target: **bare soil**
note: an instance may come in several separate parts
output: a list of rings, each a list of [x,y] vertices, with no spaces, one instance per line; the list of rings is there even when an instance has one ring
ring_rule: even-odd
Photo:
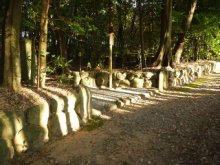
[[[104,120],[104,124],[98,120],[101,123],[97,129],[84,129],[74,134],[70,134],[58,140],[49,142],[38,151],[30,151],[20,156],[13,160],[12,164],[43,165],[136,165],[148,165],[146,164],[159,165],[215,165],[220,164],[220,74],[213,74],[197,80],[192,84],[186,86],[168,90],[158,94],[154,97],[139,102],[117,110],[107,112],[105,115],[110,118]]]

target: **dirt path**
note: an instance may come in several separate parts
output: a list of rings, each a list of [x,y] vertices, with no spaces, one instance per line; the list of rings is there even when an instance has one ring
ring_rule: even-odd
[[[155,165],[175,165],[179,164],[190,165],[215,165],[220,164],[220,74],[214,74],[200,79],[194,83],[185,87],[167,91],[152,98],[147,100],[142,100],[138,103],[125,108],[106,113],[111,118],[105,121],[102,126],[92,131],[83,130],[74,134],[69,135],[57,141],[50,142],[43,147],[41,151],[36,151],[33,153],[27,153],[13,163],[19,164],[42,165],[51,165],[55,164],[62,165],[68,164],[75,165],[142,165],[150,164]]]

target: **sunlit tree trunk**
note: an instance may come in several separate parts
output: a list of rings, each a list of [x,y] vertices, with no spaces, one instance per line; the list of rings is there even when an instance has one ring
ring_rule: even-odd
[[[31,47],[32,51],[31,64],[31,82],[30,80],[31,84],[36,84],[36,79],[37,65],[37,58],[36,43],[35,44],[36,40],[35,35],[32,39],[32,49]]]
[[[161,30],[160,39],[160,43],[158,51],[156,55],[156,58],[152,65],[152,66],[156,67],[169,66],[169,61],[172,53],[171,50],[171,39],[172,21],[172,0],[163,0],[163,9],[161,15]]]
[[[183,28],[183,33],[181,33],[178,39],[178,40],[175,45],[174,50],[174,54],[175,60],[174,58],[174,63],[178,64],[180,63],[180,59],[183,51],[185,40],[184,42],[185,38],[185,37],[189,29],[193,18],[194,12],[196,8],[197,0],[191,0],[190,6],[187,18],[184,20],[183,21],[182,30]]]
[[[15,0],[17,1],[10,0],[6,15],[5,22],[5,28],[4,35],[5,33],[4,40],[4,70],[3,85],[12,89],[16,92],[21,86],[21,75],[20,54],[20,30],[21,18],[22,0]]]
[[[39,44],[38,61],[38,87],[45,87],[46,73],[46,65],[47,47],[47,42],[48,24],[48,20],[49,4],[50,0],[42,0],[42,9],[40,25],[40,39]]]
[[[32,53],[32,40],[26,37],[24,39],[23,37],[21,44],[22,42],[21,53],[21,63],[22,81],[23,82],[29,83],[31,79],[31,69]]]

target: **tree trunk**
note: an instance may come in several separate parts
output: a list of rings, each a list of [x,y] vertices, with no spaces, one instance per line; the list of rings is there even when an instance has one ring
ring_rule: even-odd
[[[171,55],[171,39],[172,21],[172,0],[164,0],[163,3],[163,8],[161,16],[161,28],[160,45],[158,51],[156,55],[155,61],[153,62],[152,66],[160,68],[161,66],[165,67],[170,65],[169,62]]]
[[[134,30],[136,17],[137,13],[135,9],[134,8],[133,13],[130,29],[130,37],[133,38]]]
[[[198,49],[198,40],[195,38],[193,42],[193,48],[194,46],[193,53],[193,61],[195,61],[199,60]]]
[[[60,29],[56,29],[58,30],[55,30],[55,34],[57,35],[55,35],[58,42],[58,49],[59,55],[60,55],[66,59],[67,59],[67,52],[66,45],[65,41],[64,34]],[[55,10],[56,8],[55,12],[56,10],[55,17],[56,19],[60,19],[62,17],[61,12],[61,0],[56,0],[55,2],[54,0],[55,6]]]
[[[183,51],[185,41],[185,37],[187,33],[187,32],[189,29],[193,18],[194,12],[196,8],[197,0],[191,0],[191,2],[189,12],[187,18],[183,21],[183,25],[182,30],[183,28],[183,33],[181,33],[178,39],[174,48],[174,58],[175,56],[174,62],[175,64],[179,64],[180,63],[180,59]]]
[[[61,32],[63,31],[57,30],[56,33],[58,43],[59,51],[59,55],[60,55],[66,59],[67,59],[67,53],[66,44],[64,38],[64,34]]]
[[[6,19],[7,11],[9,7],[9,1],[3,1],[4,4],[2,5],[5,5],[5,9],[3,12],[3,7],[1,6],[2,7],[0,13],[1,11],[2,16],[3,14],[3,19],[1,23],[2,23],[1,28],[2,28],[1,31],[2,33],[1,37],[1,41],[2,45],[0,45],[0,84],[4,83],[3,82],[4,76],[3,78],[4,74],[4,51],[5,47],[4,49],[5,45],[4,47],[5,43],[4,45],[5,35],[5,23]]]
[[[117,6],[118,18],[118,25],[117,40],[118,50],[122,59],[121,67],[124,67],[125,55],[125,48],[124,33],[124,27],[123,12],[122,13],[123,8],[122,8],[123,6],[122,1],[117,1],[121,4]],[[112,66],[116,66],[118,67],[116,63],[115,65]]]
[[[42,9],[40,25],[40,39],[39,44],[38,61],[38,87],[45,87],[46,75],[46,65],[47,47],[47,42],[48,24],[48,18],[49,6],[50,0],[42,0],[42,5],[43,3]]]
[[[144,54],[144,39],[143,24],[143,17],[142,12],[143,12],[142,8],[142,4],[141,0],[138,0],[139,17],[139,30],[140,36],[141,52],[141,69],[145,68],[146,66],[146,62]]]
[[[31,82],[30,80],[31,84],[36,84],[36,79],[37,65],[37,58],[36,43],[35,42],[36,38],[34,38],[36,37],[32,38],[32,49],[31,47],[32,51],[31,64]]]
[[[4,47],[4,75],[3,82],[4,86],[8,87],[16,91],[21,87],[21,74],[20,53],[20,32],[21,16],[22,2],[24,1],[20,0],[14,1],[10,0],[8,9],[6,14],[5,25]]]
[[[23,39],[22,37],[21,46],[21,81],[27,83],[29,83],[30,79],[31,69],[30,69],[31,53],[31,40],[25,37]]]

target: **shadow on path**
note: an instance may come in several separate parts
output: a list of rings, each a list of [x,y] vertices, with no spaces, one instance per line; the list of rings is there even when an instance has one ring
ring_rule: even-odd
[[[215,74],[205,77],[206,81],[201,82],[198,80],[192,84],[197,84],[189,87],[186,86],[166,91],[155,96],[145,100],[141,100],[137,103],[105,113],[110,117],[110,120],[105,122],[102,126],[90,132],[83,130],[73,135],[69,135],[57,141],[50,142],[42,148],[42,150],[36,153],[27,153],[17,160],[15,164],[44,164],[48,165],[57,164],[63,165],[67,164],[76,165],[86,164],[91,165],[143,165],[147,164],[160,165],[165,165],[184,164],[191,165],[220,164],[220,93],[218,89],[220,88],[220,75]]]

